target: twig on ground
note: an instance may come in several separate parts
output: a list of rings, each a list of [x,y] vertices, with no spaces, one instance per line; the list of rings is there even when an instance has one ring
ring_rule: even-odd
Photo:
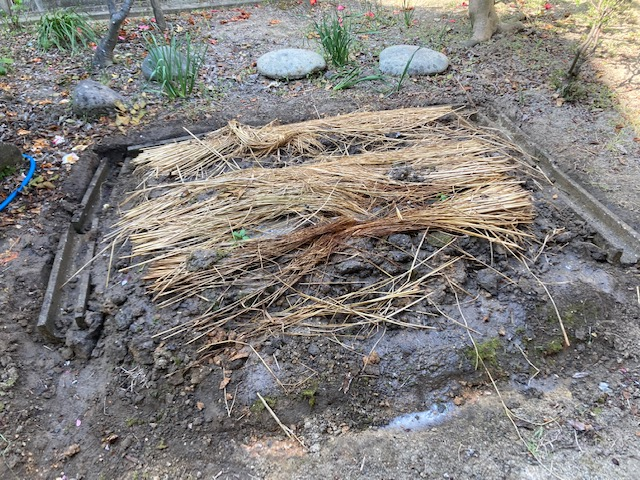
[[[291,439],[295,439],[306,451],[306,447],[302,441],[295,435],[291,429],[282,423],[263,397],[257,392],[256,394],[261,401],[265,408],[287,436],[287,437]]]

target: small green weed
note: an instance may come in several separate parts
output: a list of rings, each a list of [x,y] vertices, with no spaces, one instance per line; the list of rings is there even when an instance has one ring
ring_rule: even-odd
[[[545,433],[544,427],[540,426],[533,432],[532,436],[526,441],[527,449],[532,456],[537,457],[542,439]]]
[[[351,23],[348,17],[344,18],[332,12],[314,24],[316,32],[318,35],[323,49],[327,57],[335,67],[341,67],[348,64],[353,42],[353,38],[351,30]]]
[[[151,78],[160,83],[164,92],[171,99],[188,97],[193,92],[198,73],[204,63],[207,45],[203,44],[199,46],[193,44],[188,34],[181,40],[174,36],[167,44],[164,39],[153,34],[146,35],[148,50],[155,65]]]
[[[260,413],[266,410],[264,405],[259,398],[250,406],[250,411],[254,413]],[[275,397],[268,396],[263,398],[272,410],[276,406],[277,400]]]
[[[245,241],[249,239],[250,238],[247,233],[245,229],[243,229],[236,231],[232,231],[232,237],[235,242]]]
[[[69,9],[65,9],[47,13],[42,16],[37,25],[37,45],[44,50],[48,50],[54,47],[62,51],[69,51],[73,54],[77,53],[81,46],[87,47],[90,42],[94,42],[98,39],[95,31],[89,23],[89,18],[85,15]]]
[[[316,398],[318,387],[317,383],[315,384],[314,384],[308,388],[304,389],[301,393],[302,397],[308,401],[310,407],[312,408],[315,406],[316,402]]]
[[[16,167],[14,166],[6,166],[2,169],[0,169],[0,180],[4,180],[4,179],[13,175],[18,171]]]
[[[368,81],[383,80],[386,78],[381,74],[362,76],[362,71],[360,67],[355,67],[347,71],[343,72],[338,75],[339,81],[333,86],[333,90],[337,91],[351,88],[356,85],[363,82]]]
[[[395,86],[390,90],[389,95],[394,93],[398,93],[401,89],[404,82],[408,76],[409,69],[412,62],[415,56],[422,47],[418,47],[413,53],[407,62],[400,77],[399,78]]]

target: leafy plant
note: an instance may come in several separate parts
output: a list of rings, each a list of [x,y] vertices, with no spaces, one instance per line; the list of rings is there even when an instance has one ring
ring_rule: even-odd
[[[1,169],[0,170],[0,180],[2,180],[15,174],[18,170],[15,166],[9,165],[8,165]]]
[[[204,63],[207,46],[204,44],[198,47],[193,44],[188,33],[183,40],[178,40],[174,35],[168,43],[163,39],[151,33],[146,36],[149,54],[155,66],[151,78],[161,84],[163,90],[171,99],[188,97],[193,92],[198,72]]]
[[[249,237],[245,229],[243,229],[236,231],[232,231],[232,235],[233,239],[235,242],[244,241],[249,239]]]
[[[95,31],[89,23],[89,17],[70,9],[62,9],[50,13],[46,13],[37,23],[37,43],[44,50],[48,50],[54,47],[62,51],[69,51],[73,54],[77,52],[81,46],[86,48],[88,44],[97,40],[97,36]]]
[[[9,69],[9,65],[13,65],[13,59],[6,57],[0,57],[0,75],[5,75],[8,73]]]
[[[318,35],[325,54],[334,66],[339,67],[346,65],[349,61],[353,39],[351,28],[351,24],[349,18],[343,18],[334,13],[326,15],[318,22],[314,24],[316,32]]]

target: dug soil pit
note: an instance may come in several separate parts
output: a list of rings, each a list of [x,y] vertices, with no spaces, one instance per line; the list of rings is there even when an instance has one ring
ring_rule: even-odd
[[[84,247],[58,290],[67,292],[52,315],[63,345],[17,344],[8,326],[2,339],[1,442],[3,478],[472,478],[633,478],[637,469],[639,383],[637,365],[638,272],[635,267],[607,263],[606,241],[569,209],[547,178],[518,147],[473,123],[467,110],[440,106],[350,114],[253,128],[234,121],[204,136],[143,149],[113,150],[103,160],[111,172],[99,181],[91,213],[77,241]],[[18,379],[17,360],[33,367],[33,375]],[[37,255],[39,241],[33,235],[27,248]],[[13,291],[30,288],[18,278]],[[70,221],[62,212],[56,221]]]

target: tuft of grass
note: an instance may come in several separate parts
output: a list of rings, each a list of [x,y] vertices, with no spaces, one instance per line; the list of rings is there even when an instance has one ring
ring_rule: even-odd
[[[326,56],[335,67],[341,67],[349,63],[349,59],[353,42],[353,36],[351,30],[351,23],[348,17],[343,18],[334,13],[324,16],[319,22],[315,22],[314,26],[317,33]]]
[[[418,47],[413,53],[407,62],[400,77],[399,78],[395,86],[391,90],[388,94],[398,93],[401,89],[404,82],[408,76],[408,72],[411,64],[415,56],[422,47]]]
[[[13,63],[13,59],[6,57],[0,57],[0,76],[7,75],[10,69],[10,65],[14,64]]]
[[[415,23],[415,18],[414,20],[415,12],[415,7],[411,4],[410,0],[403,0],[402,5],[402,16],[404,23],[405,27],[412,27]]]
[[[48,50],[54,47],[61,51],[68,51],[74,54],[78,52],[81,47],[88,47],[88,44],[97,40],[97,34],[93,28],[89,23],[89,17],[70,9],[64,9],[44,14],[37,24],[37,45],[44,50]]]
[[[379,74],[362,76],[362,71],[360,67],[355,67],[347,71],[346,71],[339,75],[340,80],[333,86],[333,90],[337,91],[351,88],[358,84],[367,81],[385,80],[384,76]]]
[[[194,89],[199,70],[204,64],[207,45],[203,44],[199,46],[193,44],[188,33],[181,41],[174,36],[167,44],[165,39],[149,33],[146,37],[148,50],[155,64],[155,68],[152,74],[152,79],[159,82],[165,94],[172,99],[179,98],[185,98],[191,95]]]

